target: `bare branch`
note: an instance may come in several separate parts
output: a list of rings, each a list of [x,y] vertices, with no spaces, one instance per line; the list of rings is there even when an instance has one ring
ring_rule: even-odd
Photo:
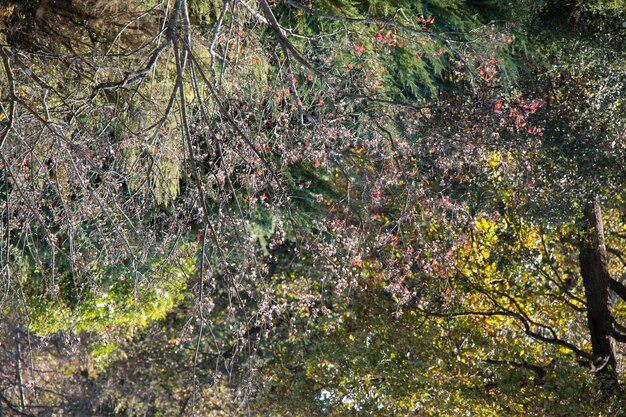
[[[189,57],[194,64],[194,68],[197,69],[201,77],[205,82],[211,94],[227,119],[236,132],[242,139],[258,157],[271,174],[274,179],[280,184],[278,176],[270,164],[260,152],[246,133],[244,133],[234,119],[230,116],[227,108],[224,104],[219,95],[212,85],[191,51],[189,51]]]
[[[283,50],[293,55],[295,59],[311,70],[320,75],[319,71],[309,61],[308,62],[285,36],[284,32],[278,23],[266,0],[260,0],[259,3],[268,21],[269,26],[275,34]]]
[[[0,56],[2,60],[5,74],[7,78],[9,89],[9,94],[10,96],[8,120],[5,129],[0,138],[0,152],[8,136],[10,131],[12,130],[15,117],[15,103],[16,99],[15,90],[15,85],[12,70],[9,61],[8,56],[4,48],[0,46]]]
[[[146,65],[143,69],[130,73],[126,73],[123,79],[117,81],[100,83],[96,85],[92,93],[91,98],[92,99],[97,95],[100,90],[113,89],[121,88],[133,83],[142,81],[154,68],[159,58],[166,48],[171,45],[176,36],[176,30],[178,23],[179,15],[181,14],[181,10],[186,6],[186,0],[176,0],[175,6],[172,12],[171,17],[166,29],[166,33],[165,42],[157,48],[155,49]]]
[[[255,19],[261,23],[265,24],[269,24],[269,23],[265,17],[264,17],[244,1],[242,0],[237,0],[237,3],[241,4]],[[225,4],[229,2],[227,1],[229,0],[225,1]]]

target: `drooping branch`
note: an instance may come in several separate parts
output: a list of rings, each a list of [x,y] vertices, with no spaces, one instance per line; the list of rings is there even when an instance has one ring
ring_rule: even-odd
[[[298,110],[302,125],[309,125],[314,123],[314,120],[304,109],[295,84],[295,78],[292,72],[292,68],[290,55],[292,55],[300,62],[317,73],[317,69],[302,57],[293,44],[285,37],[284,32],[278,23],[269,6],[265,0],[261,0],[260,3],[264,13],[267,17],[266,22],[274,32],[285,55],[285,63],[288,70],[287,75],[289,87],[293,97],[294,102]]]
[[[15,102],[16,98],[15,91],[15,84],[7,53],[3,47],[0,47],[0,57],[2,60],[4,71],[8,82],[9,92],[9,106],[8,121],[3,132],[0,138],[0,152],[8,136],[10,131],[12,130],[15,117]]]
[[[95,97],[100,90],[115,89],[121,88],[127,85],[144,80],[149,73],[154,69],[159,58],[168,46],[170,46],[176,37],[177,28],[179,16],[182,11],[186,9],[186,0],[176,0],[175,6],[172,12],[170,20],[165,31],[165,41],[153,51],[147,64],[141,69],[134,72],[128,72],[121,80],[109,82],[105,82],[97,84],[92,92],[91,99]]]
[[[475,315],[480,316],[504,316],[514,318],[521,324],[526,335],[538,341],[568,348],[582,358],[592,361],[594,356],[576,346],[572,343],[559,338],[555,330],[549,326],[535,321],[525,312],[523,307],[514,297],[507,293],[499,291],[490,292],[478,285],[472,284],[473,288],[482,294],[493,303],[495,311],[467,311],[455,313],[441,313],[423,310],[425,314],[429,314],[441,317],[449,317]],[[508,300],[516,311],[512,311],[497,299],[496,295],[504,298]],[[533,330],[533,326],[539,328],[546,330],[550,336],[545,335]],[[469,277],[462,272],[462,270],[457,268],[457,273],[463,276],[469,281]]]
[[[15,357],[15,367],[20,403],[20,410],[24,412],[26,405],[24,387],[22,376],[21,362],[22,362],[21,338],[20,329],[16,327],[15,334],[15,344],[16,348]]]
[[[211,69],[215,78],[216,78],[213,66],[214,64],[214,58],[216,55],[215,48],[219,35],[220,30],[223,24],[224,19],[227,11],[230,4],[230,0],[225,0],[223,5],[217,22],[213,31],[213,34],[209,48],[209,52],[211,56],[210,61],[211,59]]]
[[[483,362],[495,365],[503,365],[515,368],[522,369],[527,369],[532,371],[536,373],[537,377],[537,383],[542,384],[545,377],[547,373],[547,369],[550,367],[551,363],[543,366],[532,364],[524,360],[521,362],[517,362],[509,360],[499,360],[486,358]]]
[[[34,417],[34,415],[29,413],[25,413],[24,411],[20,410],[18,406],[14,404],[1,393],[0,394],[0,403],[4,403],[11,412],[15,413],[14,415],[26,417]],[[0,409],[1,411],[1,406]]]
[[[268,24],[276,36],[279,43],[284,50],[293,55],[295,59],[320,76],[318,69],[313,66],[310,62],[305,59],[295,47],[286,37],[284,33],[266,0],[260,0],[259,3],[263,12],[267,18]]]
[[[466,311],[446,313],[436,312],[437,311],[422,310],[426,315],[430,315],[436,317],[455,318],[453,317],[472,316],[497,317],[497,316],[514,318],[521,323],[525,334],[534,339],[543,342],[564,347],[574,352],[579,356],[588,360],[592,360],[593,356],[587,352],[579,348],[570,342],[554,337],[548,337],[536,332],[532,330],[531,324],[520,314],[510,311],[505,310],[501,311]]]
[[[275,171],[266,159],[257,148],[248,136],[228,113],[228,109],[226,107],[217,91],[214,89],[207,76],[191,51],[188,51],[190,60],[192,61],[195,69],[204,81],[210,92],[229,123],[244,142],[254,153],[268,170],[272,176],[277,182],[279,184],[279,179]]]
[[[585,305],[585,300],[575,295],[572,290],[575,287],[579,277],[572,272],[570,276],[565,278],[562,277],[559,271],[555,266],[550,252],[545,239],[545,234],[542,229],[540,232],[540,237],[543,251],[548,262],[547,261],[548,266],[556,278],[556,280],[539,265],[536,265],[537,270],[550,282],[551,282],[564,290],[562,292],[563,298],[568,304],[572,308],[577,311],[584,311],[584,307],[579,307]],[[574,302],[579,303],[578,307]]]

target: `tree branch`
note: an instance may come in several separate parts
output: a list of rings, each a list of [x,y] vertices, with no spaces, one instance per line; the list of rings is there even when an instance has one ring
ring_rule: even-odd
[[[425,314],[437,317],[443,317],[450,318],[466,316],[483,316],[487,317],[498,316],[510,317],[519,321],[524,329],[525,334],[536,340],[568,348],[579,356],[586,359],[591,360],[593,359],[592,355],[586,352],[567,341],[554,337],[547,337],[533,331],[528,321],[520,314],[509,311],[466,311],[450,313],[442,313],[426,310],[422,310]]]
[[[540,385],[543,381],[547,373],[547,369],[550,365],[550,364],[542,366],[529,363],[524,360],[521,362],[517,362],[510,360],[502,360],[488,359],[484,359],[483,361],[490,364],[499,365],[504,365],[515,368],[528,369],[536,373],[537,375],[537,381]]]
[[[453,42],[449,39],[439,34],[432,32],[417,29],[398,22],[394,20],[385,20],[366,18],[350,18],[327,14],[319,12],[309,7],[301,5],[291,0],[285,0],[285,3],[310,15],[326,19],[331,20],[349,23],[358,23],[372,25],[380,25],[389,26],[404,30],[413,33],[437,39],[449,46]]]
[[[207,76],[191,51],[188,51],[190,59],[194,65],[194,69],[198,69],[198,73],[205,82],[210,92],[218,106],[235,131],[241,138],[244,142],[254,153],[268,170],[274,179],[280,184],[278,176],[270,164],[257,148],[249,137],[229,114],[227,107],[222,101],[220,96],[208,79]]]
[[[307,61],[285,36],[284,32],[278,23],[266,0],[258,0],[261,8],[267,19],[269,26],[275,34],[283,50],[292,54],[295,59],[311,70],[320,75],[318,70],[311,63]]]
[[[15,117],[15,101],[16,97],[15,92],[15,84],[7,53],[3,47],[0,47],[0,56],[2,60],[5,74],[7,78],[9,90],[9,113],[7,117],[7,124],[3,133],[0,139],[0,152],[8,136],[10,131],[12,130]]]
[[[609,247],[607,246],[606,250],[619,258],[623,265],[626,265],[626,259],[623,253],[617,249],[612,247]]]
[[[97,95],[100,90],[121,88],[133,83],[138,82],[143,80],[155,66],[159,58],[165,49],[171,45],[176,36],[176,28],[178,24],[178,19],[184,6],[186,6],[186,0],[176,0],[170,21],[167,26],[165,42],[157,48],[155,49],[146,65],[143,69],[130,73],[126,73],[123,79],[117,81],[100,83],[96,85],[92,93],[91,98],[92,99]]]
[[[609,288],[619,296],[622,300],[626,301],[626,286],[613,278],[609,278]]]
[[[20,329],[16,327],[15,334],[15,342],[16,346],[15,359],[15,365],[18,388],[20,403],[20,410],[24,412],[25,406],[25,398],[23,382],[22,377],[21,363],[22,359]]]

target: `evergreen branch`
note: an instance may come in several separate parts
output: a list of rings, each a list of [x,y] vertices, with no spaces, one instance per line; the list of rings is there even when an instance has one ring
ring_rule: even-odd
[[[390,26],[413,33],[433,38],[439,40],[448,46],[450,46],[453,41],[437,33],[417,29],[413,27],[405,25],[395,20],[390,20],[367,18],[351,18],[323,13],[317,11],[310,7],[298,4],[292,0],[285,0],[285,3],[310,15],[330,20],[348,23]],[[265,0],[260,1],[265,2]]]
[[[374,96],[364,95],[347,94],[342,96],[342,97],[351,99],[367,101],[371,102],[384,104],[388,105],[392,107],[407,108],[417,111],[428,109],[430,110],[443,109],[449,108],[451,106],[430,106],[432,105],[417,106],[413,104],[391,100],[378,98]]]

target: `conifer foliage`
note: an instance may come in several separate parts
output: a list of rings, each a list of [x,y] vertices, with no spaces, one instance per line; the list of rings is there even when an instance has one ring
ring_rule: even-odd
[[[204,416],[413,415],[427,416],[616,415],[625,408],[622,365],[626,338],[626,268],[624,192],[626,65],[623,1],[578,1],[364,0],[144,0],[135,2],[71,0],[0,0],[0,389],[0,415]]]

